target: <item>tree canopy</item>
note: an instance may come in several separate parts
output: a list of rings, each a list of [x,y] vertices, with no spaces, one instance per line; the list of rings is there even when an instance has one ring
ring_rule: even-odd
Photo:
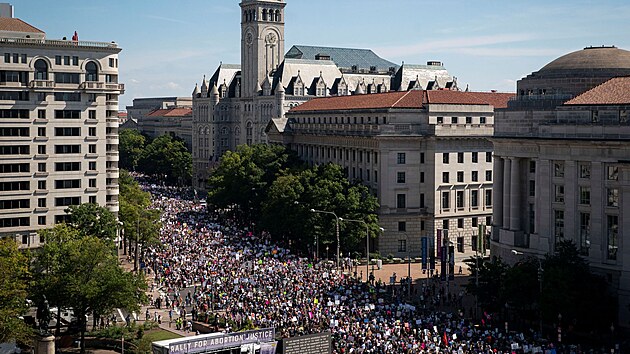
[[[136,130],[132,129],[121,129],[119,132],[119,151],[120,155],[119,168],[135,171],[146,144],[146,138]]]
[[[334,212],[338,217],[366,221],[372,238],[378,234],[377,217],[375,213],[378,206],[376,199],[365,186],[359,183],[352,183],[345,177],[343,169],[339,165],[331,164],[321,165],[309,168],[299,161],[293,152],[282,146],[260,144],[251,146],[241,146],[234,152],[227,152],[211,175],[208,185],[209,189],[208,204],[247,224],[269,231],[273,237],[279,240],[292,243],[296,249],[307,251],[318,237],[320,244],[336,244],[335,219],[331,214],[312,213],[311,209]],[[340,240],[342,252],[346,254],[364,251],[365,226],[359,223],[340,222]]]
[[[69,213],[70,218],[68,223],[79,231],[84,236],[94,236],[109,241],[113,241],[117,234],[118,222],[115,215],[106,208],[98,205],[99,204],[85,203],[84,204],[71,206],[66,209],[66,213]]]
[[[16,242],[10,238],[1,238],[0,243],[0,282],[0,343],[5,343],[14,340],[19,343],[28,343],[30,335],[32,331],[20,317],[26,313],[28,309],[26,298],[27,298],[27,289],[31,276],[28,266],[28,256],[18,249]]]
[[[51,305],[61,308],[73,309],[80,326],[81,332],[82,352],[84,348],[84,335],[86,327],[85,315],[91,314],[96,316],[109,314],[116,308],[124,308],[130,311],[138,310],[141,303],[146,302],[146,283],[141,275],[136,275],[125,271],[119,266],[116,254],[112,252],[111,245],[95,236],[84,236],[77,230],[65,225],[58,225],[51,229],[42,231],[42,235],[46,241],[34,263],[34,267],[36,276],[35,287],[37,294],[46,294]]]
[[[157,137],[145,147],[138,160],[137,170],[149,175],[163,176],[167,182],[175,184],[184,185],[190,184],[192,176],[192,156],[185,146],[183,141],[174,138],[167,134]]]

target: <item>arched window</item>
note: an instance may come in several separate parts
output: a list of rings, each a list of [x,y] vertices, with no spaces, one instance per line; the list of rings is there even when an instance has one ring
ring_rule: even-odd
[[[35,80],[48,80],[48,65],[45,60],[41,59],[40,59],[35,62],[34,66],[35,70]]]
[[[226,135],[228,134],[228,129],[227,127],[223,127],[221,130],[221,134]]]
[[[280,22],[281,22],[281,15],[279,10],[276,10],[275,15],[275,21]]]
[[[98,69],[97,64],[91,61],[87,63],[85,68],[86,68],[85,80],[88,81],[98,81]]]
[[[262,19],[263,21],[267,21],[267,9],[263,9],[262,12]]]

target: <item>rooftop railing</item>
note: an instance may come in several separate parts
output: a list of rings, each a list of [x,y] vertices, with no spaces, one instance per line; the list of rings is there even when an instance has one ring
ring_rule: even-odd
[[[40,39],[30,38],[0,38],[0,43],[24,44],[25,45],[40,45],[55,46],[74,47],[97,48],[112,49],[117,49],[118,45],[114,42],[79,41],[59,40]]]

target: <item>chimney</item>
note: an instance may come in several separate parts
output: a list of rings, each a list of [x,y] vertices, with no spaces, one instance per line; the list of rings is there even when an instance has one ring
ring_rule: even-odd
[[[0,18],[14,18],[14,10],[12,5],[8,3],[0,3]]]

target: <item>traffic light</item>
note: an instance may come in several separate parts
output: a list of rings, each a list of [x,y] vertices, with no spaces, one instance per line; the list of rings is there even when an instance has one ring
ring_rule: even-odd
[[[457,250],[459,253],[463,253],[464,251],[464,237],[460,237],[462,236],[458,237],[457,238]]]

